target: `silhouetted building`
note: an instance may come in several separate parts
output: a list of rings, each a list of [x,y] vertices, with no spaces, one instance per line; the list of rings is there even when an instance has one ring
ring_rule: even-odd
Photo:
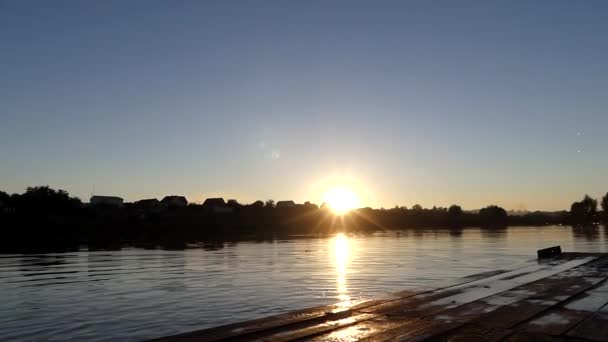
[[[170,207],[186,207],[188,203],[187,199],[183,196],[177,196],[171,195],[173,196],[165,196],[161,201],[162,204],[167,206]]]
[[[295,208],[296,206],[295,202],[291,200],[287,200],[289,201],[278,201],[276,204],[276,208]]]
[[[156,210],[160,209],[161,204],[159,200],[155,198],[153,199],[146,199],[140,200],[134,203],[134,205],[137,209],[144,210]]]
[[[122,207],[124,201],[122,198],[114,196],[92,196],[90,200],[90,204],[93,206],[101,206],[99,205],[108,206]]]
[[[317,205],[312,203],[308,201],[306,201],[303,205],[303,207],[310,210],[316,209],[320,208]]]
[[[203,204],[204,207],[215,207],[219,206],[222,207],[226,205],[226,204],[223,198],[209,198],[205,200]]]
[[[226,203],[223,198],[209,198],[204,201],[204,202],[202,206],[206,209],[211,211],[215,213],[231,213],[235,210],[233,209],[235,208],[227,206]]]

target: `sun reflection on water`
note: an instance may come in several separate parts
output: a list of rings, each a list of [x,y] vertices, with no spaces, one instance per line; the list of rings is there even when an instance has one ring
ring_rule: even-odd
[[[338,233],[333,240],[334,249],[333,247],[334,259],[336,271],[336,279],[338,299],[341,301],[350,301],[350,296],[348,295],[347,280],[347,269],[349,258],[349,240],[344,233]]]

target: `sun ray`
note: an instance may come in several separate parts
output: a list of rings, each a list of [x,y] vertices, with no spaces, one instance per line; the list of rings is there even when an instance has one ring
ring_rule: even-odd
[[[359,217],[365,221],[369,222],[370,223],[375,226],[380,228],[386,230],[389,228],[385,226],[382,223],[378,222],[360,210],[355,210],[351,212],[358,217]]]

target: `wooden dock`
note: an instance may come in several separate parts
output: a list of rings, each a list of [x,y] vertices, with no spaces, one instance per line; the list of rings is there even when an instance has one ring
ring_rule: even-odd
[[[311,308],[275,316],[162,338],[154,341],[337,341],[577,341],[608,341],[608,254],[565,253],[553,258],[528,264],[518,269],[487,272],[418,291],[402,291],[376,299]]]

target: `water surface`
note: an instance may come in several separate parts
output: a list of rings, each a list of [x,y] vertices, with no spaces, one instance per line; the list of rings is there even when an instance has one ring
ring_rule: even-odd
[[[240,321],[300,308],[370,297],[392,291],[434,284],[440,281],[495,269],[516,267],[535,257],[536,249],[560,244],[565,251],[606,252],[608,234],[604,227],[580,228],[555,227],[521,227],[498,230],[471,228],[459,230],[415,230],[367,235],[341,234],[337,236],[297,238],[267,242],[246,242],[215,244],[212,248],[195,248],[183,250],[151,250],[128,248],[116,251],[89,251],[85,249],[77,252],[28,255],[0,255],[0,340],[37,341],[41,340],[134,341]]]

